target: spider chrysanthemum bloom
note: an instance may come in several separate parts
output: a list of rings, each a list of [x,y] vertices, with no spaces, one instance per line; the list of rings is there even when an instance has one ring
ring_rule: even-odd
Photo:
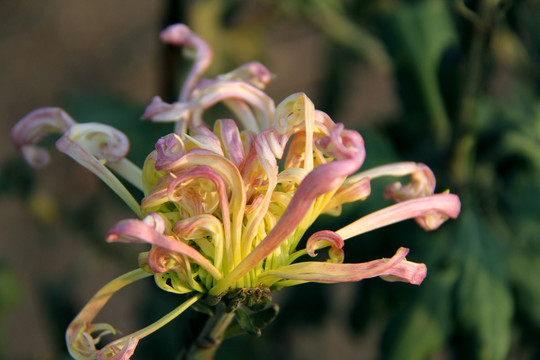
[[[77,124],[60,109],[50,108],[36,110],[20,121],[12,131],[13,140],[32,164],[41,165],[46,162],[45,152],[34,145],[44,134],[51,131],[63,133],[57,147],[97,174],[123,198],[140,218],[121,221],[112,227],[106,237],[107,241],[148,243],[152,248],[139,256],[139,268],[114,280],[98,292],[70,325],[66,334],[70,354],[77,359],[109,358],[128,359],[140,339],[169,321],[198,300],[210,306],[224,302],[231,313],[244,305],[256,311],[268,303],[270,290],[310,282],[330,283],[356,281],[378,276],[386,280],[420,284],[426,275],[426,265],[405,260],[409,249],[399,248],[392,257],[356,264],[344,263],[344,241],[369,231],[413,217],[426,230],[435,229],[447,219],[458,216],[460,205],[458,197],[448,193],[434,194],[435,178],[426,165],[408,162],[386,165],[360,172],[366,154],[363,140],[359,133],[334,123],[329,116],[316,109],[304,93],[293,94],[277,105],[262,91],[271,78],[268,70],[259,63],[250,63],[214,79],[200,79],[211,61],[211,51],[207,44],[182,25],[173,25],[162,33],[162,40],[189,48],[195,62],[176,103],[168,104],[156,96],[142,117],[155,121],[175,122],[175,132],[161,138],[141,169],[125,159],[128,148],[127,138],[116,130],[101,124]],[[162,319],[135,333],[116,340],[99,350],[95,347],[103,334],[116,332],[112,325],[91,323],[98,312],[116,291],[129,283],[153,275],[158,286],[167,291],[192,296]],[[362,217],[344,228],[319,231],[302,240],[320,214],[340,215],[342,204],[364,200],[370,193],[370,182],[378,176],[411,176],[410,184],[392,183],[384,194],[398,203]],[[236,119],[219,119],[209,128],[203,121],[203,111],[219,102],[228,107]],[[108,167],[142,190],[144,199],[139,205]],[[328,248],[328,261],[309,261],[322,248]]]

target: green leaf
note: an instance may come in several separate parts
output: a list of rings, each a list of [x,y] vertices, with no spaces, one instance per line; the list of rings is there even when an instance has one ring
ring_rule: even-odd
[[[3,324],[4,318],[10,309],[16,306],[20,302],[21,296],[21,288],[18,281],[15,276],[10,267],[2,262],[0,262],[0,324]],[[7,359],[5,352],[5,333],[6,329],[2,326],[0,326],[0,359]]]
[[[457,287],[457,316],[461,326],[467,335],[473,348],[475,359],[505,359],[509,350],[511,339],[511,322],[513,314],[513,303],[506,276],[497,238],[491,235],[488,228],[479,220],[471,209],[466,209],[460,217],[460,226],[458,230],[457,239],[458,250],[462,260],[463,266],[462,274]]]
[[[540,330],[540,282],[537,277],[540,272],[540,258],[538,251],[533,252],[528,249],[521,249],[518,251],[514,251],[510,254],[508,262],[513,286],[516,294],[516,303],[517,311],[522,314],[526,321],[533,326],[536,330]]]
[[[452,330],[451,303],[451,295],[457,276],[457,272],[451,269],[444,271],[438,271],[428,277],[420,287],[416,299],[392,320],[384,336],[382,346],[382,358],[390,360],[409,360],[424,359],[433,354],[443,347]]]
[[[429,113],[432,129],[439,144],[445,143],[449,139],[450,125],[437,77],[439,65],[444,51],[457,42],[457,35],[449,9],[443,1],[422,1],[405,4],[393,11],[387,20],[385,29],[388,33],[388,45],[393,51],[398,66],[404,67],[415,76],[420,87],[421,95]],[[409,84],[403,85],[403,87],[410,88]]]
[[[405,5],[392,13],[391,20],[394,24],[395,35],[397,36],[395,45],[399,55],[411,65],[415,67],[419,73],[427,75],[436,72],[443,52],[446,48],[456,42],[457,36],[449,10],[444,1],[423,1]]]
[[[5,312],[12,307],[16,306],[20,300],[21,294],[21,289],[17,280],[13,273],[9,267],[3,263],[0,263],[0,316],[3,316]]]
[[[348,13],[339,2],[324,0],[312,0],[307,2],[300,8],[300,12],[305,14],[308,20],[314,23],[325,34],[331,39],[337,43],[349,48],[354,51],[371,65],[382,72],[388,72],[391,68],[391,62],[382,42],[363,28],[361,23],[351,20]]]

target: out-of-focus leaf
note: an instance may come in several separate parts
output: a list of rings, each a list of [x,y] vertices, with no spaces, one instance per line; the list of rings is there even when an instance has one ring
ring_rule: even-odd
[[[411,64],[421,73],[425,76],[435,72],[441,59],[442,54],[445,49],[456,42],[457,37],[449,10],[444,1],[423,1],[412,3],[405,5],[393,12],[390,19],[394,26],[398,37],[394,45],[398,51],[397,55]]]
[[[264,50],[263,31],[267,29],[272,12],[260,2],[252,6],[245,6],[248,2],[213,0],[193,2],[190,6],[189,24],[192,30],[211,45],[215,55],[209,73],[219,73],[227,71],[241,63],[260,58]]]
[[[358,23],[350,20],[347,15],[341,3],[324,0],[311,0],[304,2],[297,2],[303,5],[300,9],[299,13],[304,13],[309,20],[319,27],[321,31],[334,41],[353,50],[364,59],[372,66],[382,72],[388,72],[391,68],[391,61],[381,41],[376,37],[372,35]]]
[[[451,296],[457,276],[455,269],[448,269],[444,271],[438,271],[428,277],[420,287],[418,295],[410,306],[401,311],[397,317],[392,320],[383,339],[382,348],[383,359],[394,360],[411,360],[424,359],[435,353],[443,347],[453,328],[451,313]]]
[[[493,36],[493,49],[494,57],[503,64],[513,67],[522,67],[530,63],[530,60],[526,50],[523,44],[516,33],[512,32],[508,27],[502,27],[495,29]]]
[[[0,317],[7,310],[11,307],[16,305],[20,298],[20,288],[14,275],[8,267],[0,262]]]
[[[517,129],[508,132],[504,135],[503,144],[509,151],[518,153],[528,159],[533,166],[540,171],[540,100],[529,91],[521,91],[519,98],[514,100],[515,105],[506,110],[506,114],[517,125]]]
[[[540,199],[540,173],[536,174],[523,174],[520,176],[516,176],[506,189],[502,189],[501,197],[509,208],[509,216],[519,221],[530,219],[534,221],[538,224],[538,214],[540,214],[540,202],[537,200]],[[516,226],[517,233],[521,232],[521,226]],[[537,239],[539,237],[537,233]]]
[[[457,42],[457,36],[449,9],[443,1],[422,1],[420,2],[408,3],[393,11],[387,20],[388,44],[395,56],[398,66],[404,66],[411,69],[416,77],[420,87],[421,94],[429,111],[433,129],[439,143],[447,141],[450,128],[449,123],[437,77],[438,68],[444,51]]]
[[[4,348],[5,344],[4,339],[6,330],[3,325],[3,322],[5,314],[20,301],[21,294],[21,290],[16,278],[10,268],[6,265],[0,262],[0,359],[7,359]]]
[[[516,302],[517,310],[521,313],[528,323],[532,324],[535,329],[540,330],[540,283],[537,276],[540,272],[540,254],[532,252],[520,251],[514,251],[509,257],[508,261],[511,279],[516,293]]]
[[[477,217],[475,212],[471,209],[465,209],[460,216],[460,226],[457,232],[457,250],[463,264],[463,271],[457,287],[457,317],[475,352],[474,359],[505,359],[509,351],[511,338],[511,321],[513,313],[513,300],[509,289],[502,259],[497,238],[491,235],[488,228]]]

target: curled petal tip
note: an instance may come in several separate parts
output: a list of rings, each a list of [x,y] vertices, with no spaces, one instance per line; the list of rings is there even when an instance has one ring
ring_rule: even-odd
[[[322,138],[317,142],[318,147],[326,154],[339,160],[343,159],[352,158],[361,159],[360,164],[361,165],[365,157],[365,148],[362,136],[356,131],[344,129],[344,125],[338,122],[332,130],[330,136]]]
[[[443,194],[438,194],[440,198],[440,204],[442,211],[438,212],[428,213],[421,216],[415,217],[415,221],[426,231],[434,230],[440,227],[444,222],[450,218],[455,219],[459,215],[461,208],[461,203],[459,197],[454,194],[441,193]]]
[[[438,229],[449,217],[442,214],[430,214],[428,215],[422,216],[415,218],[415,220],[419,226],[423,228],[424,230],[429,231]]]
[[[158,170],[162,170],[171,168],[186,152],[183,140],[177,134],[173,133],[163,137],[158,140],[156,144],[156,148],[157,156],[155,164],[155,168]]]
[[[162,30],[160,34],[160,38],[163,42],[175,45],[182,45],[189,41],[190,37],[193,36],[192,32],[186,25],[178,23],[179,24],[173,24]]]
[[[77,123],[67,114],[61,109],[55,107],[39,108],[31,112],[16,123],[11,130],[10,135],[14,144],[21,152],[26,161],[33,167],[40,168],[48,164],[49,160],[49,153],[44,149],[35,145],[44,137],[51,133],[64,133]]]
[[[435,177],[430,168],[423,164],[419,163],[414,165],[417,167],[410,173],[410,183],[405,185],[399,182],[395,182],[391,184],[385,189],[384,196],[388,199],[393,200],[397,202],[420,197],[432,195],[434,192],[436,182]]]
[[[188,100],[197,82],[209,66],[212,58],[212,51],[209,45],[201,38],[195,34],[184,24],[174,24],[169,26],[161,32],[160,37],[163,42],[178,46],[185,46],[189,47],[190,52],[185,54],[194,59],[193,65],[182,87],[179,98],[179,101],[184,102]]]
[[[158,96],[154,96],[151,103],[147,106],[141,118],[143,120],[149,120],[157,122],[170,122],[174,121],[179,120],[182,116],[187,110],[187,104],[183,104],[177,103],[170,104],[165,102]]]
[[[166,223],[163,217],[156,213],[150,213],[142,220],[151,227],[155,229],[158,233],[162,234],[165,232],[166,228]]]
[[[103,323],[95,323],[85,322],[83,323],[74,321],[68,328],[66,332],[66,342],[70,355],[76,359],[89,359],[87,360],[95,359],[98,352],[95,345],[98,344],[103,336],[116,333],[116,330],[111,325]]]
[[[135,337],[130,337],[126,339],[122,339],[122,341],[116,341],[106,346],[100,350],[97,354],[97,360],[129,360],[133,354],[138,343],[138,339]]]
[[[291,133],[302,124],[306,125],[306,122],[312,120],[314,111],[314,105],[305,93],[294,93],[286,98],[278,105],[274,114],[274,122],[273,126],[278,134],[284,134]]]
[[[228,73],[224,74],[218,76],[218,79],[225,80],[238,80],[246,82],[254,86],[259,89],[263,89],[270,83],[272,79],[272,75],[268,69],[262,64],[256,61],[252,61],[247,63]]]
[[[27,145],[21,147],[20,150],[26,162],[34,168],[39,169],[43,168],[50,163],[50,156],[47,150],[36,146]]]
[[[130,144],[126,135],[120,131],[108,125],[97,123],[74,124],[57,142],[56,145],[57,149],[75,158],[77,152],[82,151],[81,156],[86,158],[92,156],[100,160],[105,160],[109,162],[117,162],[124,158],[129,151]],[[85,159],[75,159],[80,162]]]
[[[427,268],[425,264],[421,263],[416,263],[405,260],[403,260],[389,271],[389,273],[384,275],[380,276],[383,280],[391,282],[397,281],[406,282],[415,285],[420,285],[426,277],[427,273]]]
[[[308,239],[306,245],[307,251],[310,256],[315,257],[316,255],[315,250],[329,244],[331,247],[329,251],[329,262],[336,263],[342,263],[344,259],[344,253],[343,249],[344,243],[343,239],[336,233],[332,231],[327,230],[323,230],[315,233]]]
[[[31,112],[17,122],[10,132],[11,138],[17,147],[30,143],[35,143],[49,133],[57,132],[58,133],[63,133],[77,123],[66,113],[66,112],[59,108],[54,107],[38,108]]]
[[[254,61],[248,63],[245,65],[248,69],[251,76],[247,81],[251,83],[255,86],[261,89],[265,87],[271,82],[273,76],[269,70],[262,64],[258,62]]]

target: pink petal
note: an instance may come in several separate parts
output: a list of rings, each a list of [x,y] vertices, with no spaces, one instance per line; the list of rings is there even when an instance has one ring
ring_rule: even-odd
[[[194,144],[197,148],[211,151],[219,155],[224,156],[223,151],[221,147],[221,143],[219,139],[206,125],[193,127],[188,135],[184,135],[186,144],[188,147],[193,147]]]
[[[328,245],[332,246],[329,252],[330,258],[330,262],[337,263],[342,263],[344,259],[344,253],[343,249],[344,243],[343,239],[336,233],[332,231],[326,230],[322,230],[324,231],[319,231],[310,236],[307,242],[306,246],[308,254],[312,257],[316,256],[315,250],[321,247],[321,244]]]
[[[278,166],[276,160],[282,157],[288,136],[280,136],[275,133],[274,129],[267,129],[256,135],[255,148],[259,165],[263,170],[267,188],[262,200],[258,206],[253,208],[242,235],[242,257],[246,257],[253,247],[253,241],[261,223],[268,212],[268,208],[271,200],[273,192],[277,184]]]
[[[266,93],[247,83],[241,81],[217,80],[206,81],[204,85],[198,86],[190,99],[193,104],[193,114],[190,121],[196,124],[202,123],[202,115],[204,111],[218,103],[228,100],[237,100],[245,103],[252,108],[258,123],[258,130],[270,128],[271,116],[274,114],[275,108],[274,102]],[[228,106],[234,106],[234,102],[226,102]]]
[[[184,142],[180,136],[174,133],[165,136],[161,138],[157,141],[155,146],[157,154],[155,162],[155,166],[156,170],[161,170],[168,169],[186,153]]]
[[[209,45],[201,38],[195,34],[184,24],[174,24],[169,26],[161,32],[160,37],[164,42],[179,46],[189,46],[194,48],[194,62],[190,71],[182,87],[179,99],[180,103],[189,100],[190,94],[200,77],[208,68],[212,60],[213,54]]]
[[[64,138],[68,137],[75,142],[87,152],[98,159],[110,162],[117,162],[126,157],[130,146],[127,136],[122,132],[108,125],[97,123],[85,123],[73,125],[56,144],[58,150],[66,152],[64,145]]]
[[[387,187],[384,194],[387,199],[391,199],[397,202],[429,195],[433,194],[435,187],[435,177],[430,168],[423,164],[417,164],[417,168],[410,175],[411,180],[409,184],[404,185],[399,182],[394,182]]]
[[[15,145],[22,153],[26,161],[33,167],[40,168],[48,164],[49,160],[49,155],[45,149],[35,146],[43,137],[51,133],[64,133],[77,123],[65,112],[61,109],[53,107],[48,108],[41,108],[33,111],[18,121],[11,130],[10,135],[12,140]]]
[[[132,219],[119,221],[107,234],[106,237],[107,242],[145,243],[148,243],[181,254],[185,255],[197,263],[209,272],[213,277],[217,279],[221,278],[221,273],[203,256],[197,251],[188,245],[172,237],[163,235],[158,232],[153,228],[143,221]]]
[[[153,247],[149,252],[146,260],[149,267],[154,273],[158,274],[166,272],[170,270],[176,270],[181,269],[183,265],[184,259],[183,255],[175,252],[172,252],[160,247]]]
[[[384,280],[391,282],[397,281],[410,283],[414,285],[420,285],[425,278],[427,273],[427,269],[425,264],[412,262],[405,260],[403,260],[394,267],[389,270],[388,274],[379,276]]]
[[[225,155],[236,167],[240,168],[245,159],[245,155],[243,146],[238,128],[233,120],[229,119],[221,119],[216,122],[214,126],[214,132],[219,136],[221,140],[221,144]]]
[[[180,199],[174,199],[174,190],[176,186],[186,179],[191,178],[203,178],[211,180],[215,185],[219,196],[219,200],[223,222],[223,226],[225,233],[225,248],[229,250],[231,246],[230,239],[231,236],[229,202],[228,201],[226,185],[222,177],[210,167],[205,165],[201,165],[195,167],[182,176],[179,176],[170,183],[167,190],[170,201],[176,201]]]
[[[225,74],[219,75],[217,78],[221,80],[237,80],[246,82],[262,90],[269,84],[272,78],[272,74],[270,72],[265,66],[258,62],[254,61],[245,64]]]
[[[410,249],[400,248],[392,258],[388,259],[380,259],[364,263],[350,264],[336,264],[325,262],[303,262],[285,266],[279,269],[265,272],[260,277],[263,282],[270,284],[281,279],[300,281],[331,283],[359,281],[364,279],[378,276],[390,278],[392,281],[397,279],[417,285],[421,283],[426,276],[427,270],[424,264],[413,263],[404,259]]]
[[[435,195],[409,200],[398,203],[372,213],[365,216],[337,231],[337,232],[344,240],[367,232],[376,229],[408,219],[420,217],[425,219],[423,226],[425,230],[431,230],[435,229],[442,224],[442,222],[448,218],[457,218],[461,207],[459,198],[453,194],[437,194]]]
[[[370,195],[371,191],[371,183],[369,178],[365,177],[353,182],[346,181],[339,189],[332,198],[328,204],[325,208],[325,212],[340,206],[343,204],[357,201],[366,199]]]
[[[154,96],[151,103],[147,106],[141,118],[145,120],[151,120],[157,122],[171,122],[176,121],[180,119],[187,114],[190,110],[189,103],[176,103],[170,104],[165,102],[158,96]]]

